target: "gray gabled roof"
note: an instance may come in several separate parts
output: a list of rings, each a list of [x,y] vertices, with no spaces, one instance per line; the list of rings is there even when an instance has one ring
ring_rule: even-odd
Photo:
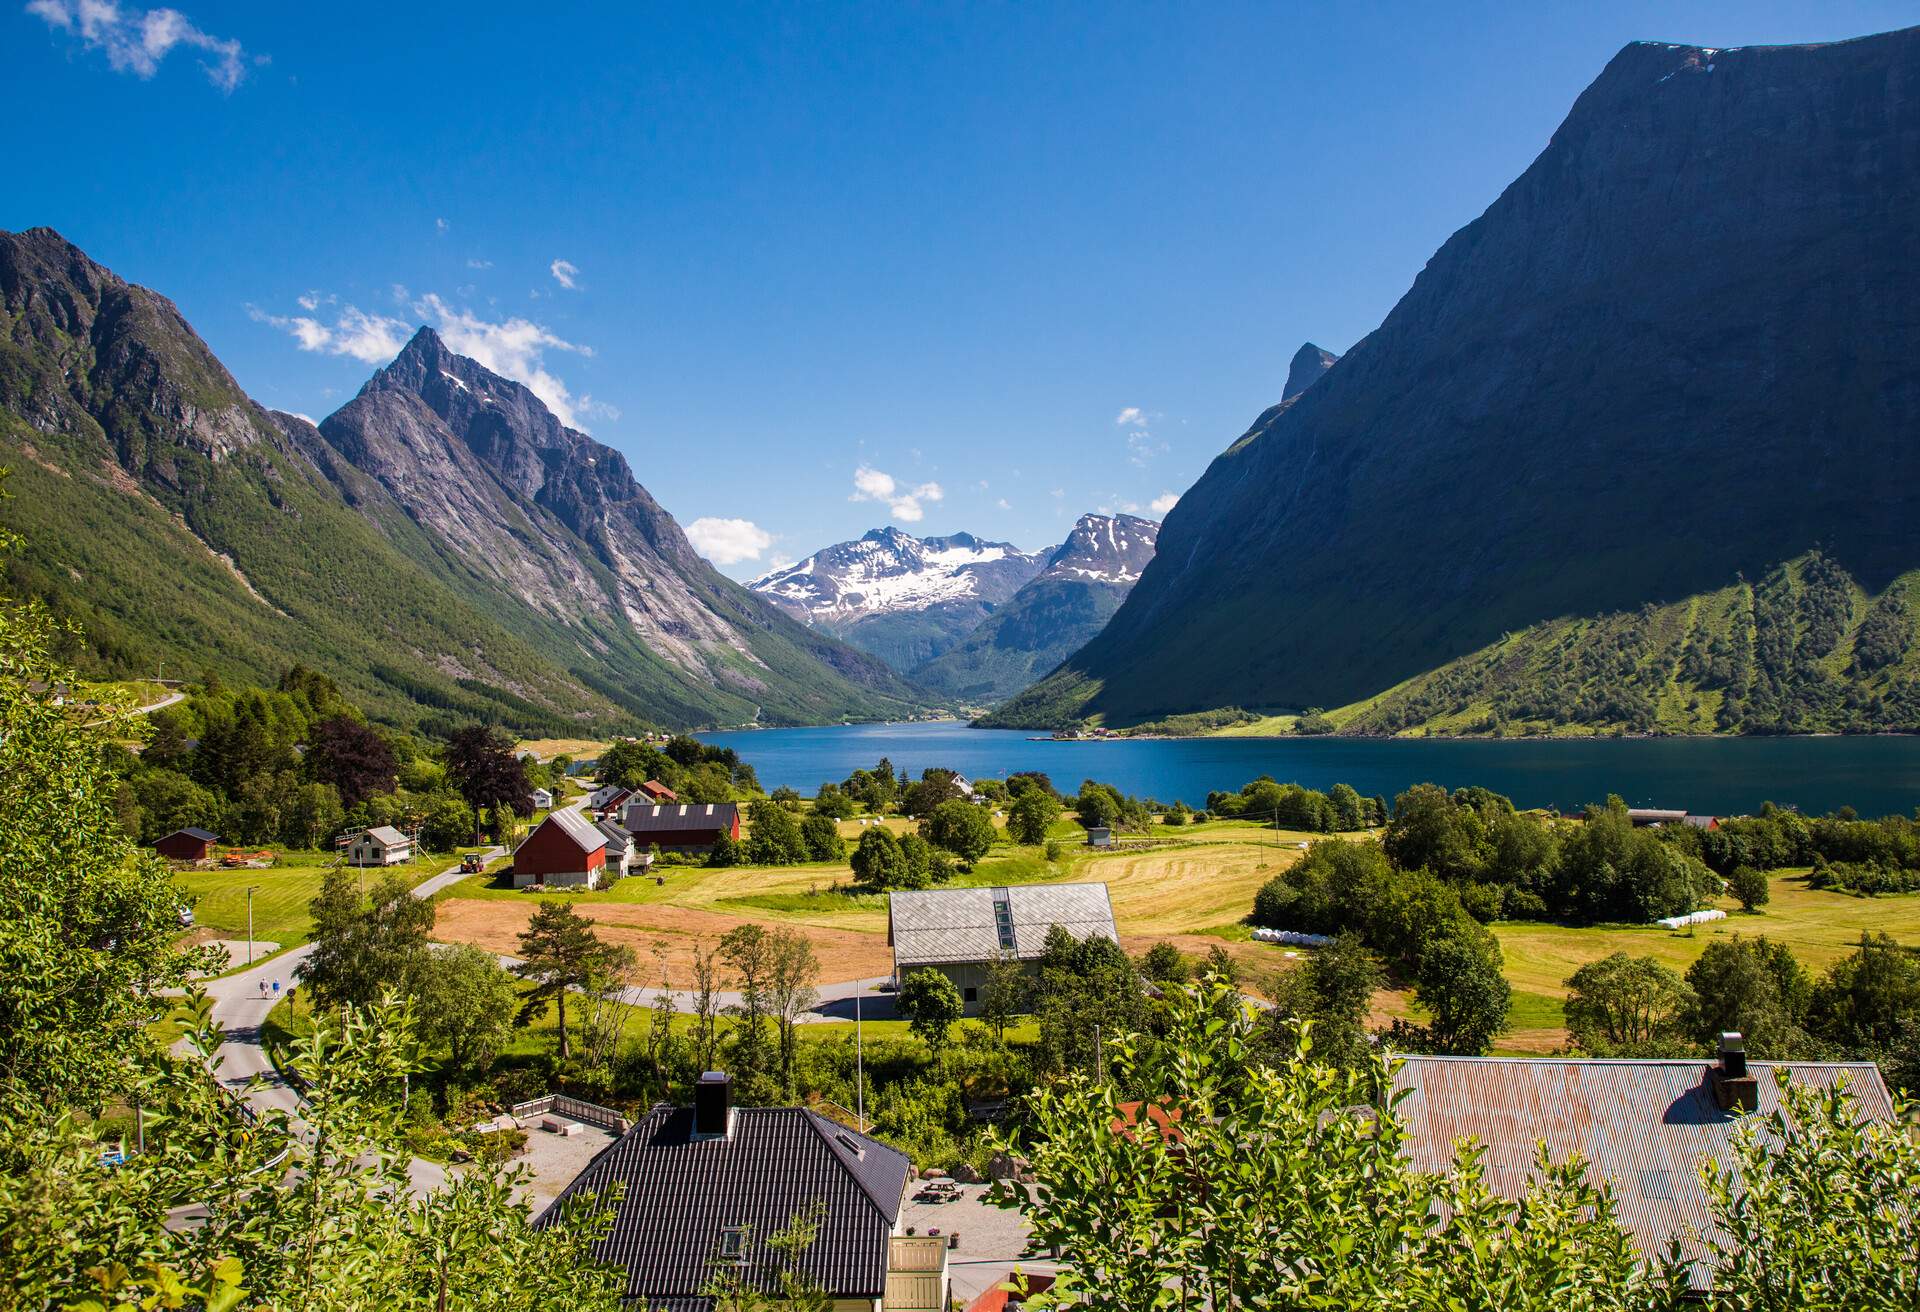
[[[632,836],[624,827],[611,821],[604,820],[597,823],[595,827],[605,840],[609,856],[626,851],[632,841]]]
[[[166,837],[171,837],[175,834],[183,834],[203,842],[218,842],[218,835],[202,828],[189,826],[175,831]]]
[[[1709,1060],[1623,1060],[1407,1056],[1394,1078],[1395,1089],[1409,1091],[1397,1110],[1410,1131],[1405,1150],[1414,1168],[1443,1173],[1453,1158],[1455,1141],[1470,1136],[1486,1146],[1485,1180],[1498,1194],[1517,1198],[1534,1172],[1536,1144],[1544,1140],[1556,1162],[1577,1151],[1587,1161],[1590,1181],[1612,1180],[1620,1220],[1647,1261],[1664,1257],[1670,1239],[1680,1238],[1696,1289],[1709,1281],[1703,1246],[1687,1235],[1710,1228],[1711,1216],[1697,1170],[1702,1159],[1727,1167],[1736,1116],[1718,1106]],[[1751,1063],[1748,1070],[1756,1077],[1759,1114],[1771,1114],[1781,1105],[1773,1071],[1784,1066],[1792,1082],[1829,1088],[1844,1077],[1862,1118],[1885,1121],[1892,1117],[1891,1097],[1875,1065],[1862,1062]]]
[[[406,844],[410,842],[406,835],[392,826],[376,826],[367,831],[368,836],[384,847],[389,847]]]
[[[746,1254],[752,1284],[771,1290],[775,1266],[765,1239],[814,1206],[824,1207],[815,1241],[794,1260],[801,1273],[838,1298],[883,1298],[891,1237],[907,1182],[909,1159],[892,1148],[801,1108],[738,1108],[727,1139],[694,1140],[692,1110],[658,1107],[592,1161],[536,1224],[551,1225],[574,1194],[625,1186],[611,1229],[594,1247],[595,1256],[627,1267],[627,1298],[645,1306],[697,1310],[712,1306],[702,1293],[712,1279],[722,1229],[746,1225],[753,1236]]]
[[[997,887],[952,888],[896,892],[889,895],[889,942],[893,945],[896,967],[987,961],[1005,952],[1025,961],[1040,957],[1050,928],[1058,923],[1080,940],[1096,935],[1119,941],[1107,887],[1104,883],[1059,883]]]
[[[581,851],[589,853],[606,845],[606,836],[577,810],[570,808],[552,810],[541,827],[549,824],[556,825]]]

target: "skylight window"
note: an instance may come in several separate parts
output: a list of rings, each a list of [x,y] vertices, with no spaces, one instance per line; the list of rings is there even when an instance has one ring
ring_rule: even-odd
[[[735,1263],[744,1263],[748,1236],[748,1228],[744,1226],[723,1227],[719,1234],[719,1261]]]

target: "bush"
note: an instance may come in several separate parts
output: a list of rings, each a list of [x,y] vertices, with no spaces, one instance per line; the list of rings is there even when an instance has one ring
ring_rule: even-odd
[[[1770,901],[1770,884],[1766,874],[1747,866],[1739,866],[1727,878],[1730,893],[1739,901],[1744,909],[1750,912]]]
[[[1045,843],[1050,827],[1058,820],[1061,810],[1060,804],[1050,791],[1034,786],[1027,786],[1016,798],[1009,810],[1007,828],[1009,835],[1015,842],[1031,845]]]
[[[1516,887],[1507,887],[1502,902],[1502,918],[1508,920],[1538,921],[1547,919],[1549,910],[1544,899],[1532,891]]]

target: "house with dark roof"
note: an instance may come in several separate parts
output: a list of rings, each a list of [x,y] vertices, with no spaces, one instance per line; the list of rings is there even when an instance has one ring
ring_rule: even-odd
[[[655,804],[634,798],[625,806],[622,826],[631,833],[642,852],[655,845],[663,852],[698,853],[710,851],[723,834],[737,842],[742,831],[738,804],[731,803],[707,804]]]
[[[1457,1140],[1471,1137],[1486,1146],[1485,1173],[1487,1185],[1508,1198],[1521,1196],[1535,1170],[1536,1143],[1544,1141],[1556,1162],[1578,1152],[1588,1163],[1589,1179],[1611,1181],[1620,1219],[1646,1260],[1663,1259],[1670,1242],[1679,1239],[1695,1290],[1706,1290],[1712,1276],[1698,1235],[1713,1226],[1698,1167],[1705,1160],[1723,1169],[1732,1164],[1733,1131],[1741,1112],[1773,1113],[1781,1103],[1774,1072],[1785,1069],[1791,1082],[1826,1088],[1844,1081],[1862,1118],[1885,1122],[1893,1116],[1892,1099],[1876,1065],[1865,1062],[1748,1062],[1739,1035],[1723,1035],[1718,1059],[1622,1060],[1407,1056],[1395,1076],[1394,1087],[1408,1094],[1397,1108],[1408,1129],[1407,1153],[1414,1168],[1435,1173],[1448,1169]]]
[[[511,875],[513,888],[525,888],[533,885],[597,887],[607,862],[608,837],[592,822],[571,807],[551,812],[515,849]]]
[[[593,1159],[536,1223],[546,1225],[576,1196],[623,1188],[609,1231],[594,1246],[595,1257],[627,1269],[626,1299],[653,1312],[711,1312],[715,1283],[723,1280],[768,1293],[777,1292],[782,1265],[828,1294],[837,1312],[948,1308],[944,1239],[913,1238],[899,1233],[910,1162],[904,1154],[804,1108],[734,1108],[730,1077],[711,1071],[699,1079],[692,1108],[657,1107]],[[813,1243],[785,1258],[768,1241],[802,1217],[817,1227]]]
[[[978,1013],[989,964],[1005,958],[1033,964],[1042,956],[1049,931],[1058,924],[1080,941],[1098,935],[1119,942],[1106,883],[1051,883],[995,887],[951,888],[893,892],[889,896],[888,943],[893,948],[895,984],[916,969],[934,969],[946,974],[960,991],[969,1015]]]
[[[186,862],[196,862],[209,859],[213,847],[219,840],[216,834],[198,827],[187,827],[175,831],[155,841],[153,847],[156,852],[170,860]]]

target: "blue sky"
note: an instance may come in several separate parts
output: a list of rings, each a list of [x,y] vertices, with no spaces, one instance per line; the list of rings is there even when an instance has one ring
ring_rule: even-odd
[[[266,404],[320,418],[345,401],[419,322],[524,382],[629,458],[638,476],[729,573],[744,578],[891,520],[920,535],[964,530],[1037,549],[1060,541],[1079,512],[1165,506],[1279,394],[1289,356],[1306,339],[1341,352],[1378,323],[1442,240],[1481,211],[1538,153],[1576,96],[1621,45],[1638,38],[1734,45],[1838,39],[1920,22],[1915,3],[1200,5],[543,6],[493,14],[484,7],[214,4],[183,0],[179,11],[91,0],[14,0],[0,18],[9,145],[0,227],[54,226],[116,272],[170,295],[250,393]]]

